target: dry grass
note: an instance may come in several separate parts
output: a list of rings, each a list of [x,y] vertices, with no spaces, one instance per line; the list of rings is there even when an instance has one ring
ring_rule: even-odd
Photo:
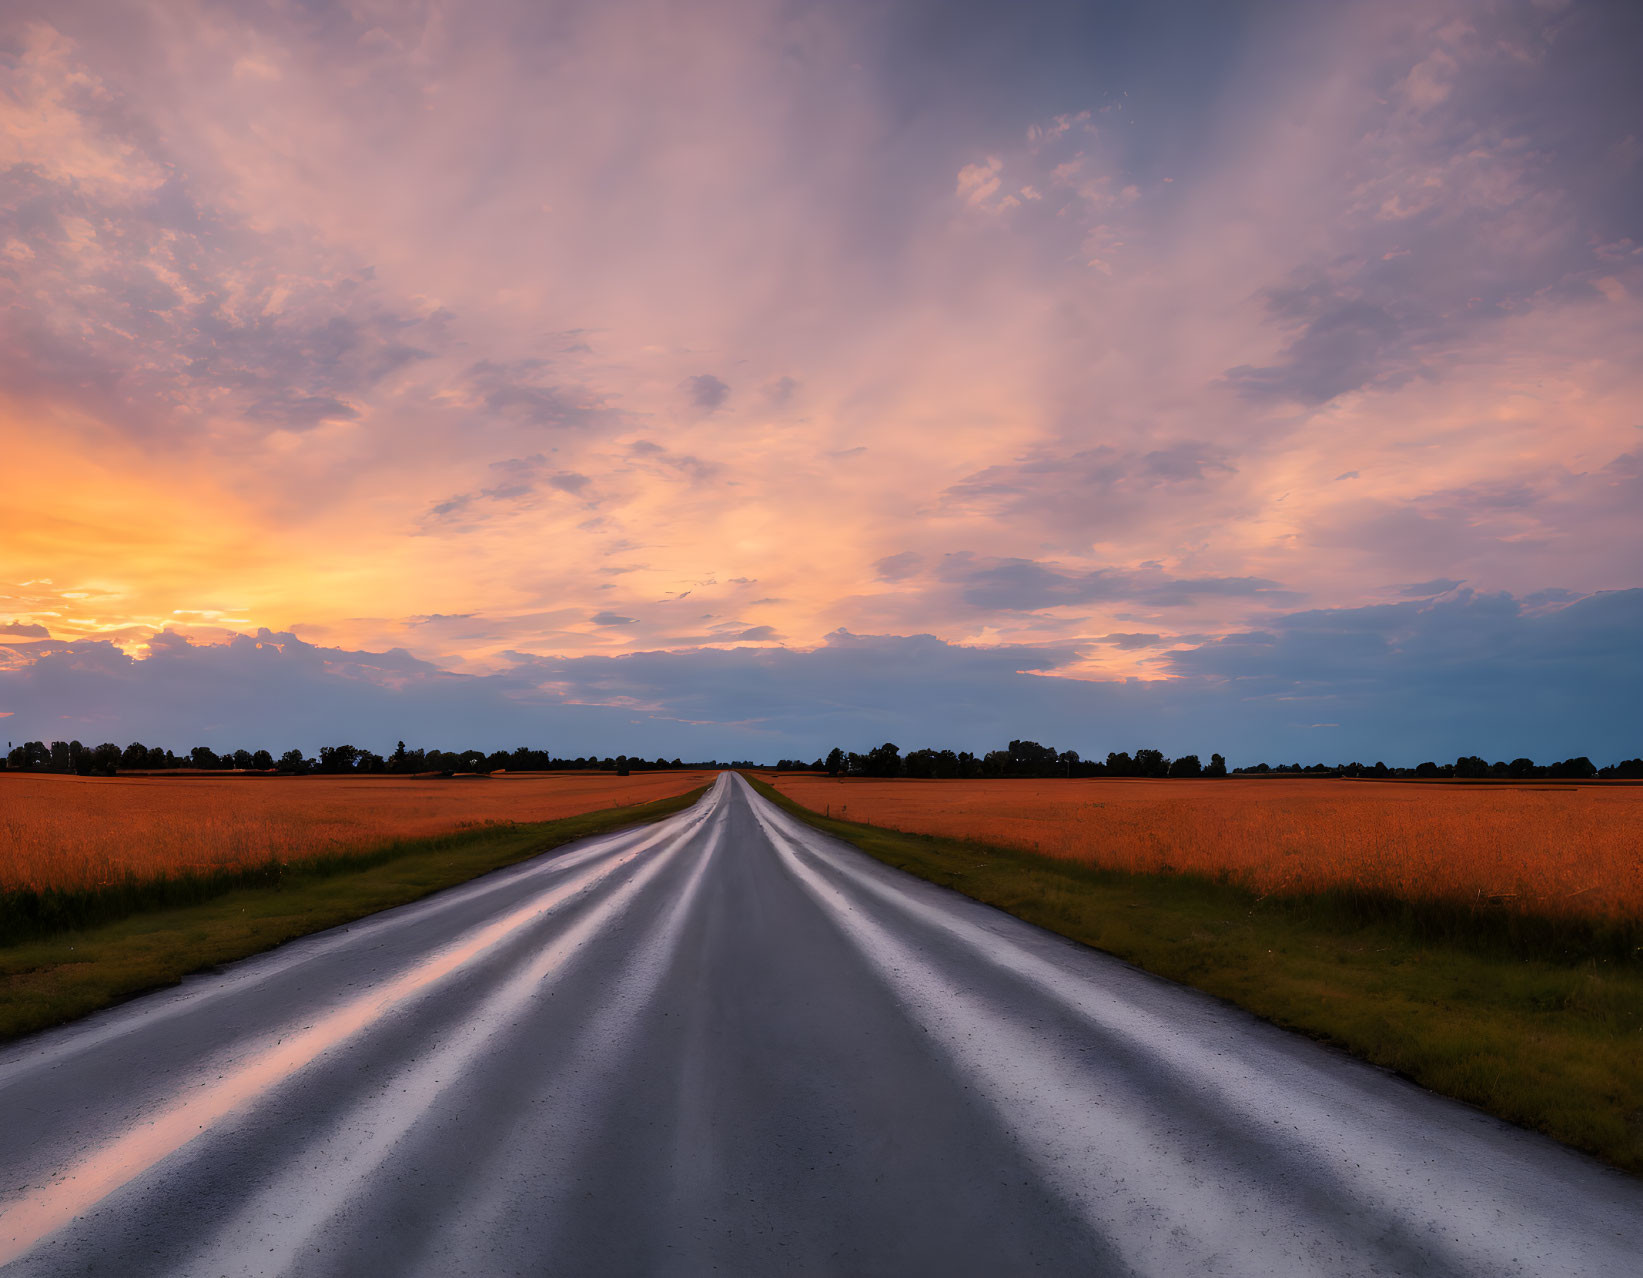
[[[780,791],[814,811],[896,830],[1027,850],[1113,870],[1144,873],[1189,872],[1236,883],[1261,894],[1304,895],[1343,890],[1554,918],[1614,921],[1643,919],[1643,787],[1430,785],[1323,780],[1079,780],[881,781],[789,775],[775,779]]]
[[[158,777],[91,779],[54,775],[0,774],[0,897],[8,893],[83,892],[134,880],[206,876],[274,862],[290,863],[371,851],[387,844],[491,825],[543,822],[682,794],[710,782],[712,774],[679,771],[616,776],[608,773],[503,774],[488,778],[218,777]]]

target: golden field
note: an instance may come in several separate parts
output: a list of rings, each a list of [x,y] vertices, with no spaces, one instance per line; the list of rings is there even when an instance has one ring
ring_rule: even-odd
[[[1387,893],[1403,899],[1495,906],[1552,917],[1643,919],[1643,786],[1446,785],[1321,779],[848,780],[809,775],[770,777],[781,792],[815,811],[891,829],[1016,848],[1122,871],[1195,873],[1235,881],[1261,893],[1300,894],[1340,888]]]
[[[675,796],[711,782],[712,772],[667,771],[621,777],[597,772],[499,774],[485,778],[190,776],[92,778],[0,772],[0,891],[94,888],[122,881],[213,871],[371,850],[391,841],[437,835],[490,824],[540,822]]]

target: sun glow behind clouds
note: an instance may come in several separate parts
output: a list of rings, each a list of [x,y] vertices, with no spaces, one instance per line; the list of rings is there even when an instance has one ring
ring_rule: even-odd
[[[1641,179],[1623,128],[1638,95],[1590,69],[1618,39],[1604,7],[1301,6],[1274,17],[1206,6],[1204,43],[1139,27],[1063,30],[1049,8],[974,6],[967,28],[997,54],[923,37],[916,6],[630,5],[427,7],[384,14],[344,4],[323,20],[246,6],[136,5],[115,25],[94,5],[58,4],[6,20],[0,115],[5,302],[15,327],[0,358],[0,616],[64,640],[105,637],[137,656],[165,626],[206,640],[262,627],[349,649],[401,647],[450,671],[507,672],[517,658],[739,648],[815,649],[837,630],[1056,648],[1055,676],[1180,679],[1175,655],[1299,612],[1397,601],[1407,584],[1442,578],[1482,591],[1586,593],[1637,584],[1643,257],[1624,215]]]

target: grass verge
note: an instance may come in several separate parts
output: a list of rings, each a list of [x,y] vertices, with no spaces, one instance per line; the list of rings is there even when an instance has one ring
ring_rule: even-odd
[[[75,1018],[149,990],[176,984],[183,976],[268,949],[287,941],[411,901],[576,840],[665,818],[694,804],[706,788],[646,804],[597,811],[548,822],[491,826],[423,840],[400,842],[349,863],[346,857],[290,864],[272,882],[233,888],[198,903],[137,913],[115,921],[0,947],[0,1043]]]
[[[1278,1025],[1306,1034],[1524,1127],[1534,1129],[1636,1174],[1643,1169],[1643,961],[1590,954],[1575,960],[1515,954],[1491,936],[1433,935],[1420,917],[1355,913],[1348,902],[1318,898],[1264,898],[1232,884],[1195,876],[1125,874],[1019,851],[893,831],[821,816],[750,776],[754,788],[785,811],[881,860],[1160,975],[1218,996]]]

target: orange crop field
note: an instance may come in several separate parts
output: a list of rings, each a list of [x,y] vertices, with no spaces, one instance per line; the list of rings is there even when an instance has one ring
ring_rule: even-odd
[[[447,778],[265,777],[124,777],[89,779],[58,775],[0,774],[0,891],[86,889],[126,880],[214,871],[368,850],[390,841],[436,835],[488,824],[539,822],[679,795],[711,781],[714,773],[664,771],[620,777],[610,773],[578,772]]]
[[[1297,894],[1335,888],[1364,889],[1401,897],[1493,906],[1556,917],[1643,919],[1643,786],[1442,785],[1320,780],[873,780],[786,774],[772,779],[782,793],[817,812],[887,828],[1022,849],[1122,871],[1195,873],[1233,880],[1262,893]]]

